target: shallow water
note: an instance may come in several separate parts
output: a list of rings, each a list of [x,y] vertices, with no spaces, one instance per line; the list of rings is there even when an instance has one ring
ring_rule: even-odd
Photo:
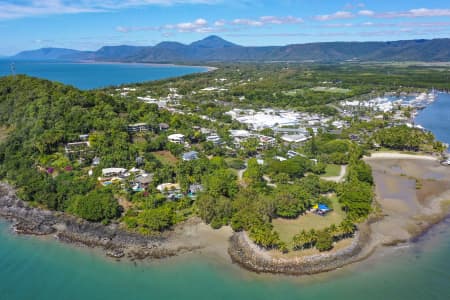
[[[7,223],[0,223],[0,299],[182,299],[377,299],[448,299],[450,295],[450,261],[447,257],[450,250],[450,220],[434,228],[417,242],[409,246],[391,249],[389,253],[381,253],[365,262],[330,273],[306,277],[295,277],[253,274],[221,261],[204,260],[200,255],[192,255],[157,262],[138,265],[126,262],[116,262],[100,256],[96,251],[76,248],[50,240],[43,240],[33,237],[16,236],[9,233]]]

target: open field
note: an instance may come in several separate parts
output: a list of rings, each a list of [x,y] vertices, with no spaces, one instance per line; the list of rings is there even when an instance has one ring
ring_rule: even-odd
[[[160,161],[164,164],[175,165],[178,161],[179,160],[168,151],[158,151],[156,152],[152,152],[153,155]]]
[[[345,218],[345,213],[342,209],[335,196],[331,197],[333,211],[324,216],[317,215],[313,213],[309,213],[302,215],[295,219],[289,219],[277,218],[272,221],[275,230],[279,233],[281,240],[289,244],[292,240],[293,236],[299,233],[300,231],[305,230],[307,231],[311,229],[318,230],[326,228],[333,224],[337,225]]]
[[[339,176],[341,171],[341,167],[340,165],[332,164],[328,164],[326,167],[325,172],[326,173],[321,176],[324,177],[332,177]]]
[[[312,91],[319,92],[340,93],[348,93],[352,90],[342,88],[332,87],[324,87],[318,86],[320,87],[315,87],[311,89]]]

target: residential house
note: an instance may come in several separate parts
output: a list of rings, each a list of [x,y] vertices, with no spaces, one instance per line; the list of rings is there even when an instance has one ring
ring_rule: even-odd
[[[168,141],[174,143],[180,144],[184,144],[185,140],[185,136],[182,134],[173,134],[168,136]]]
[[[105,177],[122,177],[126,175],[127,171],[127,169],[121,168],[104,168],[106,169],[102,169],[102,176]]]
[[[198,159],[198,152],[196,151],[192,151],[184,153],[182,157],[183,161],[190,161]]]
[[[221,138],[217,135],[213,135],[215,134],[211,135],[207,137],[206,136],[206,140],[207,142],[211,142],[215,145],[217,145],[221,143]]]
[[[148,131],[150,127],[149,126],[148,124],[144,123],[138,123],[134,124],[131,124],[127,126],[127,130],[129,133],[133,133],[144,132]]]

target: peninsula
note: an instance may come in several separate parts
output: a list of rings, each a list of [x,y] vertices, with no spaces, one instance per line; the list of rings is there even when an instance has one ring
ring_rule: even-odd
[[[218,249],[211,245],[221,239],[219,253],[227,251],[233,261],[248,269],[260,272],[308,274],[331,270],[367,257],[375,248],[409,241],[446,215],[450,190],[450,168],[445,166],[445,146],[428,131],[414,122],[415,114],[438,98],[438,90],[448,89],[445,66],[358,64],[327,65],[286,63],[242,64],[214,64],[215,71],[167,80],[88,91],[81,91],[69,86],[21,75],[0,78],[0,179],[0,215],[13,220],[16,233],[54,235],[61,241],[102,248],[111,257],[136,259],[165,257],[202,249]]]

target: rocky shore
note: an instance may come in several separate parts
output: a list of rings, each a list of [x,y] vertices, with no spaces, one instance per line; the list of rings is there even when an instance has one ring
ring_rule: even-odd
[[[165,236],[149,237],[126,231],[120,228],[118,224],[103,225],[98,223],[88,222],[63,213],[50,211],[38,208],[31,207],[23,201],[17,198],[15,191],[11,186],[5,183],[0,183],[0,216],[11,221],[13,230],[19,234],[37,235],[39,236],[52,235],[57,239],[63,242],[93,248],[98,248],[104,250],[107,255],[116,258],[126,257],[132,259],[157,258],[163,258],[173,256],[185,251],[196,250],[196,245],[191,248],[174,246],[169,242],[171,236]]]
[[[230,240],[231,244],[229,249],[229,253],[233,261],[243,267],[251,271],[269,273],[277,273],[293,275],[307,275],[331,271],[354,262],[361,260],[368,256],[373,249],[366,247],[370,240],[370,227],[366,224],[361,224],[350,246],[334,252],[321,253],[316,255],[287,258],[277,258],[272,256],[256,245],[250,240],[245,232],[235,233]]]
[[[339,247],[329,252],[306,255],[293,253],[289,255],[279,254],[260,248],[251,241],[245,232],[235,233],[227,226],[215,231],[198,219],[194,218],[176,226],[172,231],[156,236],[146,236],[124,230],[117,222],[107,225],[88,222],[60,212],[54,212],[38,208],[31,207],[25,202],[18,199],[14,189],[6,183],[0,183],[0,216],[13,222],[12,228],[19,234],[53,236],[62,242],[104,250],[105,254],[116,259],[127,258],[132,260],[141,259],[157,259],[169,257],[188,252],[198,251],[202,256],[211,255],[216,259],[233,262],[250,271],[257,272],[298,275],[326,272],[363,260],[379,249],[409,242],[446,217],[450,207],[450,168],[441,166],[435,158],[420,156],[411,157],[406,155],[379,154],[365,160],[372,165],[376,186],[378,213],[366,222],[358,225],[358,229],[351,241],[343,247]]]
[[[363,224],[358,225],[358,230],[350,246],[334,251],[305,256],[274,255],[270,252],[259,247],[250,240],[245,232],[235,233],[230,240],[229,254],[234,262],[247,269],[255,272],[278,273],[296,275],[313,274],[329,271],[363,260],[371,255],[374,251],[411,242],[435,225],[447,217],[450,209],[450,168],[441,166],[436,157],[424,155],[411,155],[399,153],[378,153],[365,159],[372,166],[376,185],[377,202],[380,211]]]

